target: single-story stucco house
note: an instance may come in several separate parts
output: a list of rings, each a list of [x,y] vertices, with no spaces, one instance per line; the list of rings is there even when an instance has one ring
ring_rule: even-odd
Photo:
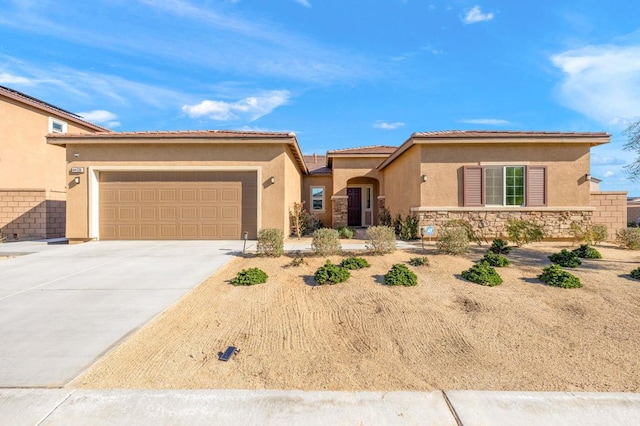
[[[65,149],[45,142],[47,134],[109,132],[106,128],[90,123],[78,115],[8,87],[0,86],[0,228],[2,236],[9,239],[38,239],[65,237],[66,185],[66,156]]]
[[[549,238],[568,238],[571,222],[583,226],[596,222],[606,223],[611,232],[626,225],[626,193],[591,192],[590,151],[592,147],[610,142],[607,133],[483,131],[448,131],[415,133],[399,146],[372,146],[328,151],[325,155],[303,155],[294,133],[225,131],[106,132],[89,134],[50,134],[48,144],[67,147],[67,236],[70,240],[109,239],[241,239],[245,231],[252,240],[261,228],[278,228],[290,234],[289,212],[295,203],[301,202],[327,226],[365,227],[378,224],[381,210],[387,208],[392,215],[418,215],[421,225],[433,225],[437,229],[450,219],[466,219],[487,236],[502,235],[508,218],[532,219],[543,224]]]

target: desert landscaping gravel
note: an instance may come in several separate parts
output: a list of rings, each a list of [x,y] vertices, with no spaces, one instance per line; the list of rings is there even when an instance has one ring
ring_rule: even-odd
[[[224,389],[380,390],[484,389],[498,390],[640,392],[640,282],[629,277],[629,272],[640,265],[640,252],[624,250],[608,245],[597,247],[605,259],[584,261],[580,267],[570,270],[585,286],[580,289],[561,289],[543,285],[536,277],[549,262],[546,255],[571,247],[571,243],[538,243],[511,251],[511,266],[497,269],[505,283],[492,289],[468,282],[459,276],[486,252],[487,246],[472,246],[468,256],[437,255],[434,248],[399,251],[387,256],[364,256],[372,267],[351,272],[351,278],[342,284],[315,286],[312,273],[327,260],[323,257],[307,257],[304,266],[286,267],[292,258],[238,257],[103,357],[67,387],[91,388]],[[407,263],[411,257],[428,255],[431,266],[409,267],[419,276],[417,287],[390,287],[382,285],[382,277],[394,263]],[[234,287],[228,282],[240,270],[258,266],[269,275],[268,283],[247,287]],[[218,361],[218,353],[231,344],[241,350],[227,362]],[[343,257],[331,256],[333,262],[338,264]]]

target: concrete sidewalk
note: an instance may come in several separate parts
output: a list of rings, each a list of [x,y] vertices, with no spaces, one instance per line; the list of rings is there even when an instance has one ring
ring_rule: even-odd
[[[547,425],[625,425],[640,424],[640,394],[614,393],[555,393],[474,391],[394,392],[314,392],[292,391],[210,390],[138,390],[0,389],[0,425],[112,425],[133,424],[138,425],[179,424],[202,425],[215,423],[239,425],[305,425],[350,424],[369,425],[393,424],[406,425]]]

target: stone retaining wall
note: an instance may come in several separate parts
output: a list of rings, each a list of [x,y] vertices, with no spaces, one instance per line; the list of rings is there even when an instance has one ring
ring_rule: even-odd
[[[474,229],[486,238],[506,237],[506,224],[509,219],[517,219],[530,220],[542,226],[545,231],[546,239],[565,239],[572,238],[570,232],[571,224],[576,223],[582,227],[591,225],[593,211],[565,210],[543,210],[539,211],[523,210],[500,211],[496,210],[437,210],[429,211],[422,208],[414,210],[420,221],[420,226],[434,225],[438,231],[447,221],[460,219],[470,222]]]

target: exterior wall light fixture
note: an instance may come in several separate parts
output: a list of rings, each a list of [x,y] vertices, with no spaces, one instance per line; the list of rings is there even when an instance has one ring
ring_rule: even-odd
[[[270,183],[273,184],[275,184],[275,178],[273,175],[270,179]]]
[[[421,181],[424,182],[428,181],[427,180],[427,175],[425,174],[424,173],[421,177]]]
[[[585,181],[589,181],[591,180],[591,176],[588,172],[585,176]]]
[[[80,178],[81,177],[77,176],[74,178],[74,182],[76,185],[80,183]]]

